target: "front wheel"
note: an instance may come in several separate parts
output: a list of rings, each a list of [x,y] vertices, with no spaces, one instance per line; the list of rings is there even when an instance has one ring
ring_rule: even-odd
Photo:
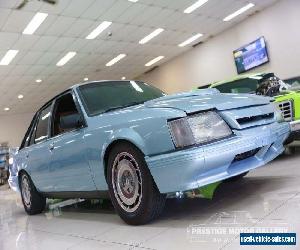
[[[111,150],[108,160],[107,173],[107,178],[110,196],[113,204],[120,217],[128,224],[135,225],[139,225],[144,224],[158,217],[162,212],[165,202],[166,197],[159,192],[147,166],[142,153],[135,147],[127,143],[120,143]]]
[[[28,174],[24,173],[22,173],[20,177],[20,187],[22,200],[24,208],[27,213],[27,214],[32,215],[40,213],[44,210],[46,203],[46,198],[41,195],[36,189],[33,183]]]

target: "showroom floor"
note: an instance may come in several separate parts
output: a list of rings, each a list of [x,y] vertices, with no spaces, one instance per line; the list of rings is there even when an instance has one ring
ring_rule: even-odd
[[[36,216],[27,216],[24,212],[19,196],[4,186],[0,187],[0,250],[27,249],[33,250],[38,249],[69,249],[73,250],[78,249],[239,249],[239,230],[254,230],[258,232],[265,230],[269,232],[279,231],[296,232],[299,236],[300,232],[300,147],[295,153],[282,156],[267,166],[250,173],[244,180],[233,183],[223,183],[217,190],[213,200],[197,199],[168,200],[165,210],[161,218],[148,225],[136,227],[125,225],[115,213],[109,204],[95,204],[87,206],[84,202],[80,204],[52,210]],[[253,249],[253,247],[243,247],[243,249]],[[276,249],[287,249],[281,248],[277,245]],[[298,246],[289,248],[295,250]],[[261,249],[273,249],[272,247]]]

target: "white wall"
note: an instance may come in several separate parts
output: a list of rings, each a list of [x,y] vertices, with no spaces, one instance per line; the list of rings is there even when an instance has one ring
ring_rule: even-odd
[[[250,17],[241,23],[182,55],[164,64],[154,71],[146,75],[137,78],[151,82],[167,92],[171,93],[181,91],[189,90],[193,87],[228,78],[236,74],[232,51],[237,48],[254,40],[260,36],[265,36],[268,44],[270,59],[270,63],[257,69],[256,71],[272,71],[277,73],[277,75],[283,78],[300,75],[300,0],[281,0],[278,3],[259,13]],[[11,146],[19,146],[21,141],[30,122],[34,114],[22,114],[24,115],[6,116],[0,116],[0,143],[8,140]]]
[[[268,71],[277,73],[279,77],[286,78],[300,75],[300,0],[281,0],[274,5],[246,19],[241,23],[198,46],[162,65],[158,69],[137,78],[152,83],[168,93],[189,90],[194,87],[229,78],[237,74],[234,62],[232,51],[256,39],[261,36],[265,36],[269,50],[270,62],[264,66],[258,68],[252,72],[256,71],[261,72]]]
[[[21,142],[30,123],[34,115],[35,114],[29,113],[31,114],[26,114],[12,115],[0,116],[0,143],[3,142],[9,142],[9,146],[17,147],[20,146]]]

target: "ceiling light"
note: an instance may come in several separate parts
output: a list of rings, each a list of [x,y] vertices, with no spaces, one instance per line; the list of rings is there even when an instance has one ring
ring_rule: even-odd
[[[48,15],[47,13],[43,13],[37,12],[39,13],[36,13],[24,30],[23,33],[24,34],[32,35],[43,22],[47,17]]]
[[[21,94],[19,96],[18,94],[18,99],[23,99],[24,96]]]
[[[4,110],[5,111],[9,111],[11,109],[9,107],[5,107]]]
[[[62,66],[64,65],[71,59],[76,55],[76,52],[68,52],[66,55],[57,62],[56,66]]]
[[[207,2],[209,1],[207,0],[199,0],[197,1],[193,4],[184,10],[184,13],[188,14],[192,12],[203,5]]]
[[[165,57],[163,56],[159,56],[157,57],[145,64],[145,66],[149,67],[150,66],[163,59]]]
[[[11,61],[12,61],[19,51],[17,50],[8,50],[1,60],[0,63],[0,65],[9,65]]]
[[[106,29],[113,23],[108,21],[104,21],[94,29],[86,38],[87,39],[94,39],[101,33]]]
[[[161,28],[159,28],[155,30],[151,33],[145,37],[141,40],[140,39],[139,44],[144,44],[146,43],[158,35],[165,30]]]
[[[86,77],[82,80],[86,81],[90,80]]]
[[[222,20],[226,22],[231,20],[237,16],[245,12],[256,5],[252,4],[254,3],[250,3],[240,9],[224,18],[224,19]]]
[[[36,79],[35,82],[37,83],[41,83],[43,81],[40,79]]]
[[[182,47],[183,47],[193,42],[199,38],[203,36],[203,34],[199,33],[191,37],[177,46]]]
[[[120,79],[125,80],[126,80],[126,77],[124,76]]]
[[[114,58],[105,65],[107,66],[112,66],[113,65],[122,59],[127,55],[125,54],[122,54],[118,55],[118,56]]]
[[[133,2],[134,3],[138,2],[138,0],[128,0],[129,2]]]

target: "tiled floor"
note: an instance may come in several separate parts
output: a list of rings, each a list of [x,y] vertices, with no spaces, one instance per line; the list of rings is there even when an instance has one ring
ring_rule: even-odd
[[[265,230],[269,232],[277,230],[292,232],[296,232],[299,238],[300,229],[300,150],[291,155],[284,155],[267,166],[252,172],[244,180],[233,183],[223,183],[217,190],[213,200],[197,199],[168,200],[162,217],[149,225],[136,227],[125,225],[112,209],[109,204],[104,206],[82,204],[51,211],[35,216],[27,216],[24,212],[19,196],[4,186],[0,187],[0,250],[25,249],[36,250],[56,249],[69,249],[73,250],[84,249],[196,249],[241,249],[238,237],[240,230],[253,230],[258,231]],[[246,247],[242,247],[242,249],[274,249],[274,247]],[[299,245],[288,249],[299,249]],[[287,249],[282,246],[275,249]]]

